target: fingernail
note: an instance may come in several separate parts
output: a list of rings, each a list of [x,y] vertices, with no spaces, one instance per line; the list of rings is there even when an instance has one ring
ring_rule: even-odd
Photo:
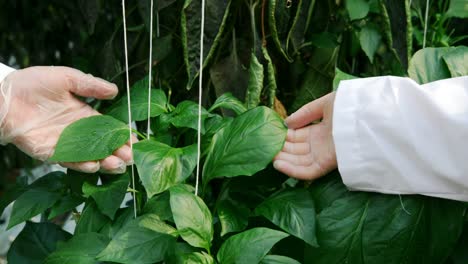
[[[127,167],[128,166],[132,166],[134,163],[134,161],[132,160],[130,160],[126,162]]]
[[[283,122],[284,126],[288,128],[289,128],[287,123],[286,118]]]
[[[277,164],[281,162],[277,160],[278,161],[274,161],[273,163],[273,167],[277,170],[278,170],[279,164]]]

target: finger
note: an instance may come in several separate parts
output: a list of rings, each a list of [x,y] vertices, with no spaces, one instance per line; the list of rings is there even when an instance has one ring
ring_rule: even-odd
[[[309,131],[306,129],[288,129],[287,136],[286,140],[293,143],[298,143],[307,142],[307,141],[309,137]]]
[[[112,155],[100,161],[101,167],[100,171],[104,173],[111,174],[121,174],[125,172],[127,166],[125,162],[121,159],[116,156]]]
[[[134,144],[140,141],[138,139],[133,133],[131,136],[132,140],[127,141],[126,145],[129,146],[130,146],[130,142],[132,142]]]
[[[277,156],[273,159],[278,160],[280,160],[287,161],[292,164],[294,164],[300,166],[307,166],[312,164],[313,163],[313,159],[308,155],[297,155],[284,152],[281,152],[277,154]]]
[[[100,165],[98,161],[89,161],[87,162],[69,162],[59,163],[61,166],[74,170],[86,173],[93,173],[97,172],[100,168]]]
[[[318,120],[323,117],[323,109],[326,102],[328,98],[328,95],[326,95],[309,103],[305,105],[285,119],[285,122],[289,128],[296,129],[303,127],[309,124],[314,121]]]
[[[132,165],[133,163],[133,157],[131,148],[127,145],[124,145],[118,149],[115,151],[114,151],[113,155],[119,158],[125,162],[127,166]]]
[[[278,160],[273,163],[274,168],[279,171],[291,177],[301,180],[311,180],[316,179],[322,176],[323,176],[321,169],[315,163],[308,166],[298,166],[291,163],[287,161],[282,160]]]
[[[65,76],[67,82],[67,86],[70,91],[75,94],[81,96],[86,97],[90,97],[98,99],[113,99],[118,93],[118,89],[116,85],[109,82],[101,78],[95,77],[90,74],[86,74],[78,70],[66,67],[54,67],[55,74],[59,76]]]
[[[306,143],[294,143],[286,141],[285,143],[282,151],[287,153],[299,155],[304,155],[309,153],[310,151],[310,144]]]

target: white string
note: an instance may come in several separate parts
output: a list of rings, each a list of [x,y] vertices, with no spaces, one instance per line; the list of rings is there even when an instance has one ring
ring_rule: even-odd
[[[148,94],[148,113],[147,118],[148,116],[147,123],[147,138],[149,141],[150,137],[150,131],[151,131],[150,127],[151,121],[150,122],[151,108],[151,92],[152,72],[152,51],[153,25],[153,0],[151,0],[150,15],[150,33],[149,62],[149,73]]]
[[[424,31],[423,46],[423,50],[426,46],[426,42],[427,28],[428,21],[429,5],[429,0],[427,0],[426,3],[425,18]]]
[[[130,138],[130,147],[133,157],[133,151],[132,128],[132,122],[131,107],[130,92],[129,77],[128,54],[126,26],[125,0],[122,0],[123,21],[124,33],[124,40],[125,58],[126,80],[127,99],[128,107],[128,122]],[[135,182],[134,167],[132,164],[131,169],[132,186],[133,192],[134,212],[134,216],[136,219],[137,215],[137,211],[136,196],[135,190],[136,192]]]
[[[205,0],[201,0],[201,21],[200,44],[200,54],[199,77],[199,97],[198,102],[199,106],[198,111],[198,119],[197,142],[197,163],[196,176],[195,195],[198,195],[199,183],[200,173],[201,139],[201,125],[202,103],[202,96],[203,88],[202,90],[203,76],[203,62],[204,64],[203,58],[204,50],[203,39],[204,35],[205,13]]]

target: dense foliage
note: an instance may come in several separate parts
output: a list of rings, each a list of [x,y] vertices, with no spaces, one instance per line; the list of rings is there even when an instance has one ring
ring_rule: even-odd
[[[312,184],[289,179],[273,170],[268,164],[282,146],[286,129],[279,118],[292,110],[333,90],[342,79],[384,75],[406,75],[421,83],[468,74],[466,39],[466,5],[463,0],[437,1],[430,6],[427,33],[424,41],[425,1],[391,1],[383,0],[335,1],[291,0],[292,6],[285,0],[207,0],[205,59],[204,108],[202,112],[202,177],[198,196],[194,195],[196,154],[197,104],[191,100],[198,94],[192,89],[199,73],[200,2],[193,0],[156,0],[153,73],[151,104],[152,138],[145,141],[147,112],[149,0],[128,1],[127,9],[130,43],[132,113],[141,141],[135,145],[136,188],[129,188],[129,173],[115,176],[101,174],[85,175],[74,171],[51,173],[30,184],[19,178],[18,184],[1,196],[0,211],[10,202],[16,200],[9,226],[14,226],[38,214],[43,214],[42,223],[28,222],[8,254],[9,263],[95,263],[100,262],[135,263],[334,263],[466,263],[468,259],[466,252],[468,231],[465,203],[414,195],[397,196],[347,191],[336,171]],[[0,51],[0,59],[21,66],[40,64],[63,64],[73,66],[111,80],[123,87],[122,19],[120,1],[43,1],[37,2],[8,0],[0,4]],[[112,102],[89,101],[107,115],[80,120],[68,127],[59,141],[53,161],[77,161],[103,158],[128,139],[127,120],[127,95],[121,92],[121,97]],[[49,221],[70,211],[78,223],[73,236]],[[121,206],[127,191],[136,196],[137,219],[133,215],[133,201]],[[3,153],[16,153],[9,147],[2,149]],[[85,208],[80,212],[73,208],[83,203]],[[1,166],[12,166],[12,159]],[[19,22],[11,25],[6,20]]]

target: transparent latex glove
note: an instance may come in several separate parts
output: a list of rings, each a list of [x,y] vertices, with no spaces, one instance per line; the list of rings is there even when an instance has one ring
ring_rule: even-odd
[[[292,177],[303,180],[312,180],[320,177],[337,168],[337,162],[335,149],[332,132],[333,106],[334,105],[335,93],[331,93],[305,105],[285,120],[288,130],[286,142],[281,152],[275,157],[273,165],[278,170]],[[323,119],[318,123],[310,123]]]
[[[44,161],[51,157],[54,152],[55,146],[63,129],[70,124],[79,119],[90,116],[100,114],[85,103],[79,100],[76,96],[91,97],[98,99],[112,99],[117,95],[118,89],[115,85],[77,70],[65,67],[32,67],[10,73],[0,85],[0,139],[2,144],[12,143],[32,157]],[[76,170],[91,173],[100,170],[107,173],[121,173],[125,172],[127,164],[131,164],[132,160],[131,150],[128,143],[103,160],[75,163],[61,163],[60,165]]]

